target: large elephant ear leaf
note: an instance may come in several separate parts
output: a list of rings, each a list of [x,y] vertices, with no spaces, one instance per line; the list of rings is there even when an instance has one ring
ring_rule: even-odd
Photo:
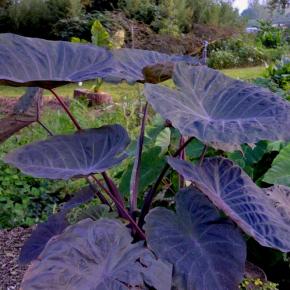
[[[53,237],[62,233],[69,225],[69,223],[64,213],[61,213],[50,216],[46,222],[40,223],[32,233],[30,237],[24,244],[21,250],[19,258],[19,262],[22,264],[27,264],[29,263],[38,257],[44,248],[47,242]]]
[[[198,59],[189,56],[175,55],[169,55],[153,51],[137,49],[132,49],[125,48],[121,49],[117,49],[113,51],[115,61],[118,72],[113,72],[107,80],[115,82],[119,82],[123,80],[127,81],[128,83],[143,82],[148,82],[157,83],[163,81],[172,77],[173,69],[173,64],[179,62],[185,62],[189,64],[196,65],[199,63]]]
[[[255,143],[261,140],[289,140],[290,136],[289,128],[290,124],[290,107],[289,103],[271,92],[260,87],[244,82],[226,77],[221,73],[215,70],[202,66],[189,66],[183,63],[176,64],[173,78],[178,90],[173,90],[166,87],[152,84],[145,84],[145,95],[149,102],[153,107],[162,117],[171,121],[173,125],[185,136],[193,136],[208,144],[213,143],[218,145],[218,143],[236,145],[247,143]]]
[[[86,176],[95,173],[100,173],[120,163],[127,155],[124,151],[130,141],[126,131],[121,125],[107,125],[99,128],[84,130],[71,135],[62,135],[51,137],[50,139],[30,144],[11,152],[5,156],[4,161],[16,167],[26,174],[36,177],[40,177],[52,179],[67,179],[80,176]]]
[[[259,188],[241,168],[228,159],[218,157],[205,159],[202,165],[193,165],[189,162],[173,158],[168,158],[169,164],[180,174],[187,180],[191,181],[220,209],[233,220],[249,235],[258,241],[261,245],[274,248],[284,252],[290,252],[290,234],[289,211],[282,211],[275,204],[280,203],[284,193],[276,188],[271,193],[271,198],[268,197],[269,192]]]
[[[109,73],[114,72],[114,64],[112,54],[105,49],[93,45],[72,43],[63,41],[50,41],[41,39],[25,37],[8,33],[0,35],[0,65],[1,69],[0,76],[0,84],[16,86],[32,86],[50,89],[68,83],[82,81],[104,77]]]
[[[37,120],[39,116],[39,111],[42,99],[43,90],[39,88],[32,87],[28,88],[24,95],[22,96],[16,104],[12,113],[5,117],[0,120],[1,125],[0,130],[0,143],[4,142],[8,138],[22,129],[28,126]]]
[[[42,251],[49,240],[53,237],[60,234],[69,226],[69,222],[66,216],[69,211],[74,208],[91,200],[95,195],[94,191],[89,187],[84,187],[77,192],[73,194],[73,197],[67,202],[63,205],[60,212],[56,214],[50,216],[46,222],[38,224],[36,228],[32,233],[28,240],[25,241],[24,245],[21,250],[19,258],[20,263],[24,264],[28,264],[39,256]]]
[[[240,231],[232,222],[226,219],[220,218],[218,211],[202,193],[193,188],[188,188],[180,191],[176,197],[176,215],[174,212],[164,208],[156,208],[150,211],[146,218],[145,230],[149,247],[155,252],[158,257],[173,264],[173,273],[174,283],[177,289],[182,290],[205,290],[238,289],[238,285],[242,280],[246,258],[246,246]]]
[[[89,290],[93,289],[100,290],[112,290],[143,289],[170,290],[171,286],[172,266],[167,263],[155,258],[152,252],[145,248],[142,242],[132,244],[132,238],[129,230],[117,220],[112,220],[102,219],[95,222],[89,219],[86,219],[66,229],[66,231],[49,242],[41,254],[38,260],[34,261],[25,274],[21,290],[51,289],[58,290],[68,289],[73,290]]]

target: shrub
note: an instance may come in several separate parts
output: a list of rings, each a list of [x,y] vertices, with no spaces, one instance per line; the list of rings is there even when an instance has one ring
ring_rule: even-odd
[[[208,63],[209,67],[215,68],[218,69],[229,68],[238,66],[239,62],[238,58],[237,57],[233,52],[224,50],[219,50],[215,51],[212,51],[208,60]]]
[[[259,27],[260,30],[257,36],[258,39],[262,44],[264,46],[267,48],[276,48],[282,45],[283,41],[282,36],[282,32],[281,28],[275,27],[273,27],[271,22],[267,21],[260,21],[259,24],[260,24]]]
[[[271,53],[266,54],[264,49],[257,47],[250,39],[244,38],[234,38],[215,43],[209,47],[209,66],[215,68],[219,69],[226,68],[235,67],[254,66],[262,64],[269,61],[268,56]],[[271,56],[274,58],[275,56]]]

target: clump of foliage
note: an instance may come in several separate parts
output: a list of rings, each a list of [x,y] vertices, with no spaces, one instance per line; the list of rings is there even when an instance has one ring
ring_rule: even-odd
[[[82,10],[76,11],[75,0],[27,0],[25,1],[14,1],[4,9],[1,14],[0,27],[0,32],[12,32],[27,36],[36,37],[44,36],[49,39],[55,39],[53,32],[53,27],[59,20],[79,16]]]
[[[290,58],[286,57],[283,57],[280,61],[276,62],[276,64],[269,66],[267,70],[268,74],[268,75],[278,86],[280,88],[284,90],[290,90]]]
[[[31,177],[55,180],[83,179],[89,185],[81,189],[44,223],[39,225],[22,250],[20,260],[25,263],[31,263],[22,283],[22,289],[154,289],[158,290],[181,289],[236,289],[243,280],[247,256],[247,244],[254,240],[260,244],[259,249],[272,248],[283,253],[290,252],[290,222],[288,177],[282,178],[279,169],[285,173],[286,147],[275,158],[272,154],[279,146],[275,142],[289,142],[290,106],[287,101],[269,91],[257,86],[229,78],[219,72],[202,65],[195,59],[184,56],[171,56],[150,51],[123,49],[109,51],[96,46],[63,42],[50,42],[39,39],[30,39],[5,33],[0,39],[1,84],[34,87],[50,90],[68,115],[78,132],[62,135],[55,135],[44,125],[50,137],[21,147],[7,154],[3,160]],[[99,78],[116,83],[123,81],[145,83],[144,92],[147,101],[143,107],[139,137],[131,143],[127,130],[118,124],[84,129],[53,88],[69,83],[89,80]],[[10,118],[15,120],[0,131],[2,142],[21,128],[19,121],[29,119],[25,125],[41,121],[38,110],[39,89],[29,89]],[[124,186],[122,194],[118,184],[108,175],[108,170],[119,165],[130,156],[134,161],[122,175],[130,178],[129,186]],[[163,122],[145,134],[149,104],[163,118]],[[91,214],[91,206],[88,215],[77,214],[70,216],[71,211],[88,202],[97,209]],[[269,172],[259,170],[254,165],[265,161],[265,157],[275,159]],[[175,87],[171,88],[157,83],[172,77]],[[155,180],[142,165],[146,162],[151,170],[159,169]],[[256,169],[251,173],[250,164]]]
[[[110,36],[108,32],[99,20],[95,20],[92,24],[91,29],[91,43],[98,46],[109,48],[109,49],[113,47],[113,45]],[[84,39],[81,39],[77,37],[72,37],[71,40],[72,42],[79,43],[86,43],[88,42]]]
[[[257,78],[254,82],[259,85],[263,87],[269,88],[272,91],[280,95],[285,99],[289,99],[290,95],[290,62],[288,57],[282,57],[282,59],[271,65],[267,68],[266,73],[264,77]]]
[[[223,40],[213,44],[209,48],[209,56],[208,65],[213,68],[219,69],[228,68],[248,66],[254,66],[259,65],[266,61],[266,56],[262,49],[258,48],[253,42],[248,39],[240,38],[234,38],[227,40]]]
[[[261,44],[267,48],[276,48],[282,45],[283,41],[282,32],[281,28],[275,27],[273,27],[272,23],[269,21],[260,20],[259,25],[259,29],[260,29],[257,36],[259,41],[261,42]]]
[[[241,284],[239,288],[242,290],[251,290],[249,289],[258,290],[278,290],[278,284],[270,282],[265,282],[258,278],[254,278],[252,279],[245,279]]]
[[[231,4],[225,1],[199,0],[163,0],[159,1],[149,0],[144,1],[138,0],[119,0],[119,7],[125,12],[128,17],[136,19],[150,25],[156,33],[157,32],[176,35],[182,33],[187,33],[193,30],[193,24],[204,24],[224,27],[225,26],[229,27],[233,26],[238,27],[242,26],[243,22],[240,17],[238,11],[233,8]]]

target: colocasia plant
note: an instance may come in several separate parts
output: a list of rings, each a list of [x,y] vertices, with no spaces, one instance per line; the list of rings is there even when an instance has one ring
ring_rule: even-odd
[[[262,88],[226,77],[220,72],[198,64],[198,60],[190,57],[165,55],[155,52],[130,49],[108,50],[91,45],[33,39],[4,33],[0,38],[0,84],[4,85],[33,87],[21,98],[13,114],[1,120],[0,137],[1,142],[22,128],[36,121],[51,135],[47,139],[21,147],[5,156],[4,161],[18,168],[24,173],[31,176],[52,179],[86,178],[89,185],[78,192],[44,223],[40,224],[22,249],[20,261],[30,264],[21,286],[23,290],[50,289],[59,290],[124,289],[235,290],[244,277],[246,261],[246,239],[250,236],[263,246],[286,252],[290,251],[290,211],[289,200],[290,188],[278,185],[262,189],[236,164],[225,157],[229,151],[240,150],[261,140],[290,140],[290,104],[280,97]],[[146,99],[139,137],[137,141],[128,192],[122,192],[107,173],[108,169],[118,165],[127,157],[130,140],[126,131],[120,124],[108,125],[98,128],[82,128],[54,88],[69,83],[89,80],[98,78],[117,83],[121,81],[145,83],[144,92]],[[145,124],[149,104],[162,116],[166,124],[179,133],[180,143],[175,152],[167,151],[167,159],[160,171],[148,188],[140,191],[140,184],[147,173],[142,170],[143,151],[146,141]],[[50,90],[71,119],[77,130],[73,135],[53,135],[41,120],[40,107],[43,88]],[[97,197],[100,201],[95,219],[85,218],[70,225],[67,215],[76,207]],[[174,198],[169,203],[157,202],[164,191],[164,182]],[[202,146],[194,160],[187,155],[193,143]],[[170,77],[174,80],[175,90],[157,83]],[[166,182],[173,176],[179,179],[178,185]],[[155,155],[151,155],[152,167],[160,152],[155,150]]]

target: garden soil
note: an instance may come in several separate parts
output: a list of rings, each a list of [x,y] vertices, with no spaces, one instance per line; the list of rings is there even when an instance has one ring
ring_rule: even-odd
[[[20,250],[23,245],[25,241],[31,234],[33,228],[23,228],[19,227],[11,230],[0,230],[0,290],[16,290],[20,289],[20,284],[23,277],[25,271],[27,267],[19,264],[18,261]]]

